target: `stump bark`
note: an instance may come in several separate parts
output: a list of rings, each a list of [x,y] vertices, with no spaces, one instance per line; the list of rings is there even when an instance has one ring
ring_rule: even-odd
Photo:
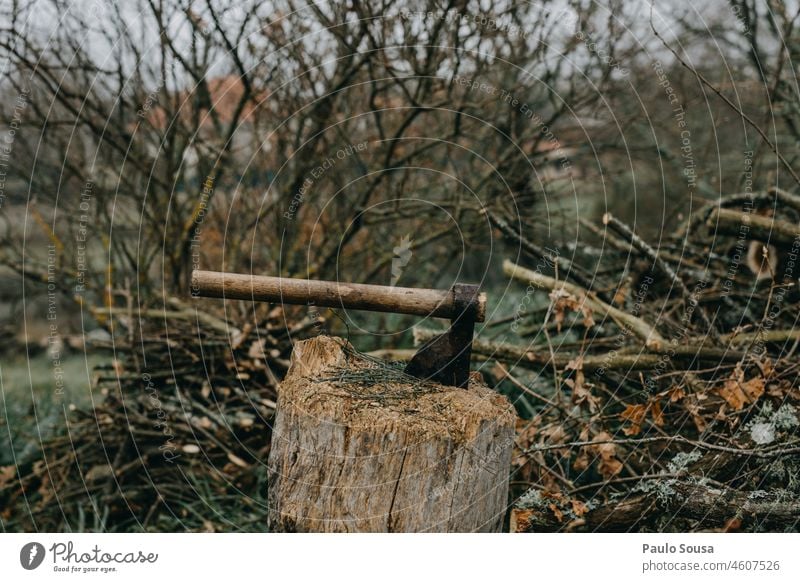
[[[490,390],[474,373],[467,389],[439,385],[403,383],[392,380],[369,384],[343,381],[342,370],[361,370],[369,365],[345,351],[345,340],[323,336],[295,343],[290,369],[280,387],[269,462],[269,523],[271,531],[334,532],[492,532],[501,530],[507,506],[509,468],[514,436],[515,411],[506,398]]]

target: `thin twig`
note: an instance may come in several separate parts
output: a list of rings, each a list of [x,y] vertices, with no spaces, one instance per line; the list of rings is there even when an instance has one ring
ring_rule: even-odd
[[[636,445],[657,442],[677,442],[701,448],[745,456],[753,456],[761,458],[772,458],[785,455],[800,454],[800,447],[794,447],[786,449],[779,448],[771,450],[747,449],[740,449],[732,447],[727,447],[710,443],[692,440],[680,435],[666,436],[646,437],[634,439],[618,439],[587,441],[576,441],[560,444],[537,446],[529,448],[525,452],[530,453],[576,447],[592,446],[606,444],[617,444],[621,445],[630,444]]]

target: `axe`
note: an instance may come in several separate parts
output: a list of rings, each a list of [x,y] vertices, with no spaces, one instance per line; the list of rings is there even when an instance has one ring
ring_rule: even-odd
[[[449,319],[451,323],[448,331],[429,340],[415,354],[405,368],[405,372],[415,377],[457,387],[467,387],[475,321],[480,322],[485,320],[486,294],[478,292],[478,285],[456,283],[450,290],[422,289],[240,274],[195,270],[192,275],[191,293],[193,297],[205,297],[259,301],[274,303],[304,305],[396,313]]]

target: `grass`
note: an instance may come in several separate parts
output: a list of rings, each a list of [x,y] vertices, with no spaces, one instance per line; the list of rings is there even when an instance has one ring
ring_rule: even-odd
[[[41,453],[41,440],[64,428],[64,411],[71,407],[90,408],[92,401],[90,374],[92,368],[108,358],[100,355],[85,357],[78,355],[63,358],[61,362],[63,377],[63,393],[58,395],[52,362],[47,354],[39,354],[27,360],[22,357],[3,360],[0,364],[0,465],[19,464]]]

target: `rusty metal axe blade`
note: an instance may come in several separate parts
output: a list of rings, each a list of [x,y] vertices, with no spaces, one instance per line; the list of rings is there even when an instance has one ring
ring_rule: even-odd
[[[412,358],[405,369],[406,373],[422,379],[435,381],[444,384],[466,388],[469,380],[469,371],[475,322],[479,318],[478,285],[457,284],[452,288],[455,313],[449,331],[425,342]]]

